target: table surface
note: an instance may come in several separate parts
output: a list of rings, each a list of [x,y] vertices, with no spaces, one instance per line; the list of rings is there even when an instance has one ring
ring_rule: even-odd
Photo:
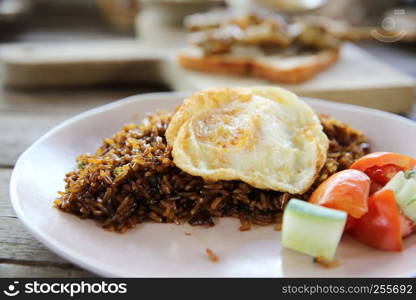
[[[0,81],[0,222],[0,277],[88,277],[94,275],[77,267],[52,253],[32,237],[17,218],[9,200],[9,182],[13,167],[18,157],[27,147],[48,130],[64,120],[81,112],[133,94],[166,90],[163,86],[109,86],[98,88],[31,90],[16,90],[3,86]],[[416,77],[416,52],[405,47],[395,47],[388,45],[366,43],[361,46],[389,63]],[[416,109],[409,116],[416,120]]]

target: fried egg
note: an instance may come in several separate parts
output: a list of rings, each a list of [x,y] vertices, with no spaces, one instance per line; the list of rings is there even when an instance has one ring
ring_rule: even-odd
[[[252,88],[229,88],[208,90],[196,93],[186,99],[173,116],[166,133],[167,142],[171,146],[174,163],[185,172],[195,176],[200,176],[209,181],[228,180],[240,180],[260,189],[266,189],[297,194],[301,194],[307,191],[314,181],[325,163],[329,143],[316,113],[293,93],[277,87],[254,87]]]

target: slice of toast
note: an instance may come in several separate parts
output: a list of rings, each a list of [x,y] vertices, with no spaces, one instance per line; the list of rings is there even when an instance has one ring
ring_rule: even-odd
[[[300,83],[312,78],[316,75],[329,67],[337,61],[339,57],[339,50],[322,50],[312,54],[302,54],[286,57],[272,56],[258,57],[253,61],[252,66],[251,75],[257,77],[264,78],[274,82],[291,83]]]
[[[178,57],[178,61],[181,66],[185,68],[206,72],[212,73],[216,73],[232,75],[249,75],[251,67],[251,63],[252,59],[249,55],[233,55],[229,54],[215,55],[204,55],[202,51],[196,48],[190,48],[185,51],[181,52]]]
[[[293,84],[303,82],[313,77],[335,63],[339,57],[339,49],[334,50],[323,50],[313,53],[294,55],[267,55],[256,53],[241,55],[226,54],[222,55],[204,55],[200,52],[196,51],[188,51],[180,53],[178,59],[180,65],[185,68],[206,72],[234,75],[242,75],[258,77],[266,79],[275,82]]]

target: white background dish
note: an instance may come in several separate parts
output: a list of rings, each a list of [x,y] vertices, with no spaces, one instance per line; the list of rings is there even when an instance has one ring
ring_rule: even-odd
[[[63,190],[65,173],[75,168],[75,157],[86,152],[94,152],[104,138],[112,135],[124,124],[142,119],[146,113],[163,109],[172,110],[188,93],[158,93],[131,97],[84,113],[65,122],[53,129],[34,144],[19,158],[13,173],[10,186],[11,200],[18,216],[31,232],[48,247],[63,257],[95,273],[106,276],[135,277],[220,277],[226,276],[249,277],[321,277],[342,276],[353,277],[414,276],[416,272],[416,235],[406,239],[403,253],[392,253],[375,250],[359,243],[348,237],[344,237],[336,255],[341,265],[331,269],[324,269],[311,262],[313,258],[281,248],[280,233],[273,230],[273,226],[256,226],[249,232],[238,232],[239,220],[227,218],[217,219],[215,228],[205,228],[183,225],[144,223],[124,234],[117,234],[103,230],[92,221],[86,221],[54,209],[52,205],[58,190]],[[395,115],[374,110],[316,100],[306,99],[318,112],[331,115],[365,132],[370,138],[373,151],[392,151],[414,156],[416,152],[416,123]],[[205,252],[206,247],[212,249],[221,260],[216,263],[210,261]],[[184,235],[189,231],[193,235]]]

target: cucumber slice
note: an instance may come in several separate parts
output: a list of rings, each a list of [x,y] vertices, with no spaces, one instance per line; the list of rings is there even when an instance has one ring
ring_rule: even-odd
[[[416,197],[416,180],[412,179],[408,179],[404,185],[402,186],[401,190],[395,193],[395,195],[397,198],[397,202],[400,204],[404,204],[406,205],[409,201],[415,197]]]
[[[296,199],[291,199],[286,207],[283,217],[282,232],[282,243],[284,247],[315,257],[321,257],[328,261],[333,260],[338,245],[343,232],[347,217],[347,213],[341,211],[320,206]]]
[[[416,198],[416,180],[414,179],[408,179],[404,186],[402,188],[398,193],[395,193],[396,200],[399,205],[400,208],[405,215],[413,221],[415,222],[416,220],[416,201],[412,201]]]
[[[407,180],[403,171],[400,171],[382,188],[382,190],[386,190],[388,189],[392,190],[395,194],[400,191],[402,187],[403,187]]]
[[[401,171],[394,176],[386,185],[382,190],[390,189],[394,191],[396,201],[404,215],[406,216],[414,222],[416,222],[416,180],[413,176],[413,173],[409,173],[408,178],[405,173]]]
[[[406,207],[406,213],[404,213],[406,216],[414,222],[416,222],[416,195],[414,195],[414,198],[407,202]]]

